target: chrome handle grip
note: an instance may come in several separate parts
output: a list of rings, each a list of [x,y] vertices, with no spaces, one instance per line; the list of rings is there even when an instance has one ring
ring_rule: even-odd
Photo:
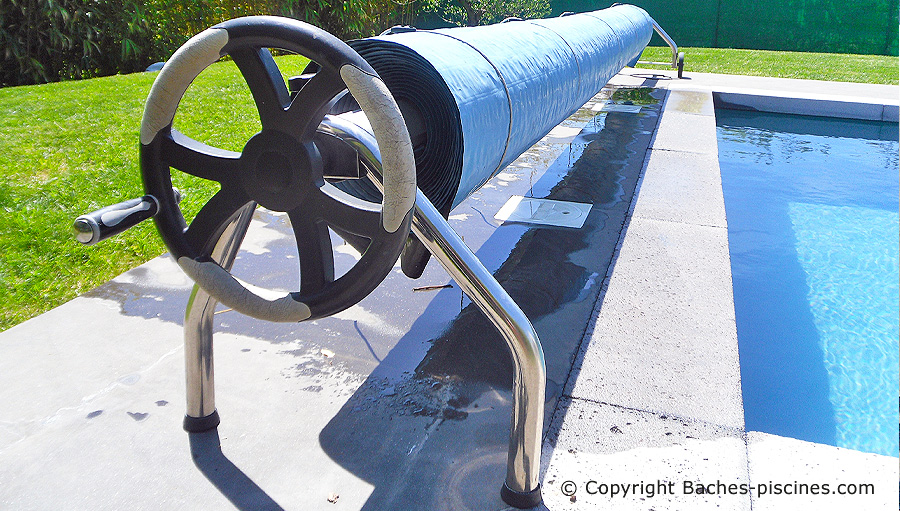
[[[143,197],[129,200],[102,208],[87,214],[79,216],[73,223],[76,240],[85,245],[92,245],[122,232],[155,215],[159,210],[158,200],[150,194]],[[176,202],[180,202],[181,196],[179,190],[173,189],[175,194]]]

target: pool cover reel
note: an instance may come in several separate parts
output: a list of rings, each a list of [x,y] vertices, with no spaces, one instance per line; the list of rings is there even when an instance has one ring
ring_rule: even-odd
[[[417,170],[417,185],[444,216],[595,95],[622,67],[633,66],[650,40],[653,30],[651,17],[639,7],[618,4],[608,9],[547,19],[519,20],[481,27],[465,27],[424,31],[412,30],[353,41],[349,43],[382,77],[404,116],[413,143]],[[345,190],[374,201],[378,191],[363,179],[343,183]],[[421,249],[419,271],[408,271],[408,261],[404,260],[404,271],[413,278],[419,275],[429,254]]]
[[[390,272],[402,247],[403,273],[418,277],[431,251],[504,336],[515,366],[513,409],[507,475],[501,495],[506,503],[525,509],[540,504],[539,464],[546,374],[540,340],[524,314],[442,217],[589,100],[624,66],[634,64],[650,39],[654,21],[638,7],[619,5],[605,10],[545,20],[513,21],[486,27],[400,32],[352,42],[351,47],[316,27],[288,18],[250,17],[226,21],[193,37],[166,63],[151,89],[141,126],[141,166],[147,196],[89,213],[75,220],[81,242],[92,243],[119,232],[153,215],[161,235],[182,268],[198,283],[185,316],[185,350],[188,410],[184,427],[192,432],[218,426],[213,390],[212,317],[217,301],[245,314],[270,321],[301,321],[331,315],[360,301]],[[250,139],[241,153],[232,153],[194,141],[175,130],[171,123],[184,93],[202,69],[228,54],[240,69],[255,99],[263,130]],[[272,301],[256,295],[231,275],[230,268],[257,205],[288,214],[298,244],[301,290]],[[172,168],[222,185],[186,227],[170,177]],[[362,257],[347,273],[335,279],[330,228],[361,249]],[[290,91],[268,49],[283,49],[312,58],[307,74],[290,80]],[[381,207],[366,205],[333,189],[336,185],[372,202],[383,202],[377,188],[359,175],[359,162],[378,173],[384,164],[384,200]]]

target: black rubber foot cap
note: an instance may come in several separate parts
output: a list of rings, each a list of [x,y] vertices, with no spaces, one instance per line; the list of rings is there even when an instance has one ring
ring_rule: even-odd
[[[501,497],[504,502],[511,506],[521,509],[531,508],[541,504],[542,500],[541,489],[539,484],[534,490],[527,492],[518,492],[511,489],[505,484],[504,484],[501,490]]]
[[[197,433],[207,431],[216,428],[220,423],[220,418],[218,412],[215,411],[211,414],[204,417],[194,417],[186,415],[183,422],[183,426],[184,430],[190,433]]]

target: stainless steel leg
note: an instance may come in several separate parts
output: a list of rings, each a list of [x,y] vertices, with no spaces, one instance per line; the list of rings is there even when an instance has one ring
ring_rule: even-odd
[[[195,284],[186,309],[184,324],[187,409],[184,421],[184,429],[190,432],[206,431],[219,425],[219,417],[215,405],[213,350],[213,316],[217,301]],[[234,215],[213,250],[211,257],[225,269],[230,270],[251,221],[257,203],[251,202]]]
[[[533,507],[542,501],[539,478],[542,431],[544,413],[546,370],[542,347],[533,326],[523,312],[420,190],[417,190],[412,232],[419,239],[499,331],[506,341],[514,362],[513,393],[513,411],[511,425],[506,479],[501,495],[508,504],[521,508]],[[357,153],[379,175],[367,174],[372,183],[383,191],[381,180],[381,159],[377,143],[369,130],[339,116],[327,116],[317,130],[337,137],[355,149]]]
[[[513,410],[509,444],[507,472],[503,493],[504,501],[517,507],[531,507],[541,501],[539,475],[542,432],[544,411],[546,373],[544,358],[540,341],[532,325],[524,313],[424,195],[421,191],[417,191],[412,229],[415,236],[420,240],[500,332],[506,341],[514,361],[513,398]]]

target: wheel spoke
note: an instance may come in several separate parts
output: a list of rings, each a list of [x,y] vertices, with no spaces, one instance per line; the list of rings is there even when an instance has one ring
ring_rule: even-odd
[[[380,205],[361,200],[338,189],[332,185],[325,183],[315,195],[314,206],[320,217],[336,230],[372,239],[379,235],[383,230]]]
[[[334,262],[330,235],[326,224],[304,214],[302,208],[295,208],[288,213],[297,244],[300,270],[300,292],[304,295],[311,295],[317,293],[334,280]]]
[[[330,103],[346,87],[340,77],[322,68],[304,84],[301,89],[292,100],[287,111],[288,125],[291,133],[300,139],[308,138],[319,124],[327,111]]]
[[[170,135],[163,138],[162,154],[166,164],[188,174],[205,179],[223,183],[237,178],[240,153],[224,150],[204,144],[182,134],[172,128]]]
[[[229,52],[240,70],[250,89],[257,107],[263,129],[282,129],[286,120],[284,111],[290,103],[290,96],[280,71],[268,49],[264,48],[258,48],[240,47]]]
[[[199,211],[184,234],[187,242],[197,253],[209,255],[230,218],[242,207],[251,201],[239,187],[222,188]]]

